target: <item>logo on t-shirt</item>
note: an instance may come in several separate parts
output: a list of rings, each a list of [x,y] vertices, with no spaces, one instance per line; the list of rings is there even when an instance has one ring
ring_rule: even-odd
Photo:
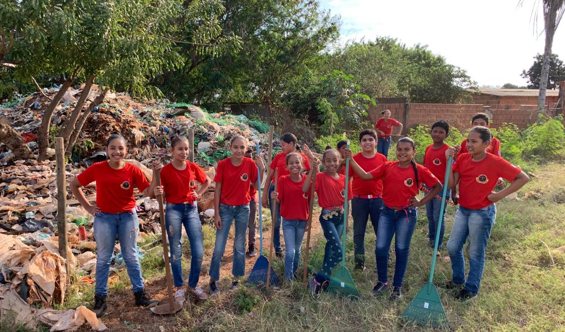
[[[343,189],[340,193],[342,197],[345,197],[345,190]]]
[[[194,180],[191,180],[189,183],[189,187],[192,188],[196,187],[196,184]]]
[[[129,190],[131,186],[132,185],[128,182],[130,181],[124,181],[120,186],[121,188],[125,190]]]
[[[489,180],[487,176],[483,174],[479,175],[476,179],[477,182],[481,184],[485,184],[489,182]]]
[[[307,193],[303,193],[303,197],[304,199],[308,199],[308,194]]]
[[[409,178],[405,180],[404,183],[407,187],[411,187],[414,183],[413,179],[411,178]]]
[[[248,180],[248,176],[247,173],[243,173],[245,174],[242,174],[241,179],[242,181],[246,181]]]
[[[433,160],[433,164],[437,166],[441,165],[441,160],[438,158],[437,158]]]

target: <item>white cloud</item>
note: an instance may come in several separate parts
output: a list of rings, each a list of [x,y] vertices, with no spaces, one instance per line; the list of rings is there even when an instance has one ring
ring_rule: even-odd
[[[449,63],[456,65],[468,71],[469,75],[481,85],[502,85],[506,82],[524,86],[527,82],[519,76],[522,70],[530,67],[536,54],[543,53],[544,36],[535,36],[531,18],[534,1],[528,1],[522,6],[518,7],[518,0],[477,0],[473,1],[441,0],[426,1],[416,0],[393,1],[373,0],[321,0],[322,7],[331,10],[332,14],[341,16],[342,25],[341,30],[342,40],[372,40],[378,36],[387,36],[395,38],[410,46],[417,44],[428,45],[430,50],[445,57]],[[565,27],[561,26],[554,37],[553,51],[565,61]],[[539,20],[544,21],[540,12]]]

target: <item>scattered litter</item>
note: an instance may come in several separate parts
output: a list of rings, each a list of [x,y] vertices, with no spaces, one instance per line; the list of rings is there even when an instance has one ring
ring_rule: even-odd
[[[50,331],[75,331],[87,322],[94,331],[104,331],[108,328],[96,317],[95,313],[84,306],[79,306],[76,310],[70,309],[66,311],[49,309],[42,309],[37,312],[36,316],[39,321],[47,325],[52,326]]]

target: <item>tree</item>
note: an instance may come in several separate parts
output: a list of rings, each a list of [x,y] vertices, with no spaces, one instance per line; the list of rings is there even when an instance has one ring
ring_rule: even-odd
[[[521,87],[518,86],[511,83],[506,83],[500,88],[505,89],[521,89],[522,87]],[[523,88],[525,88],[527,87],[523,87]]]
[[[559,82],[565,80],[565,65],[562,60],[560,60],[557,54],[551,54],[550,58],[549,73],[547,85],[547,89],[556,89]],[[537,54],[534,58],[534,62],[532,66],[527,70],[523,70],[521,77],[528,79],[528,89],[540,89],[540,84],[541,74],[544,55]]]

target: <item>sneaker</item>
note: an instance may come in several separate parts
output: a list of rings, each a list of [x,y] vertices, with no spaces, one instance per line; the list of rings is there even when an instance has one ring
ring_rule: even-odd
[[[211,281],[209,285],[210,291],[210,295],[214,295],[220,292],[219,291],[219,290],[215,281]]]
[[[375,296],[379,296],[383,294],[385,293],[383,292],[389,289],[388,283],[383,283],[379,281],[374,287],[372,291],[373,295]]]
[[[188,287],[188,290],[197,300],[202,302],[207,300],[208,299],[208,295],[199,287],[193,288]]]
[[[174,300],[178,303],[184,303],[185,301],[185,293],[184,289],[180,288],[178,289],[177,289],[174,295]]]
[[[455,298],[461,301],[462,302],[468,302],[472,300],[477,297],[478,294],[477,293],[473,293],[466,289],[462,289],[459,293]]]
[[[364,262],[356,262],[354,270],[364,271],[365,269],[365,267]]]
[[[135,306],[152,307],[158,305],[158,301],[150,298],[145,292],[144,290],[140,290],[140,291],[134,293],[135,299]]]
[[[234,290],[238,288],[239,282],[240,281],[235,280],[237,281],[233,281],[231,286],[230,290]]]
[[[106,295],[96,294],[95,297],[95,303],[93,308],[93,312],[95,313],[98,318],[102,317],[107,308],[106,300],[107,296]]]
[[[464,284],[456,284],[451,280],[449,281],[438,285],[438,288],[446,290],[461,290],[464,286]]]
[[[283,253],[281,252],[276,252],[276,258],[281,259],[283,258]]]
[[[247,254],[250,258],[251,257],[257,256],[257,252],[254,247],[250,247]]]
[[[309,279],[308,284],[308,288],[311,290],[312,294],[313,295],[318,295],[321,289],[321,284],[314,278],[316,277],[313,277]]]
[[[393,288],[390,296],[390,300],[393,301],[398,301],[402,296],[402,294],[401,287],[393,286]]]

